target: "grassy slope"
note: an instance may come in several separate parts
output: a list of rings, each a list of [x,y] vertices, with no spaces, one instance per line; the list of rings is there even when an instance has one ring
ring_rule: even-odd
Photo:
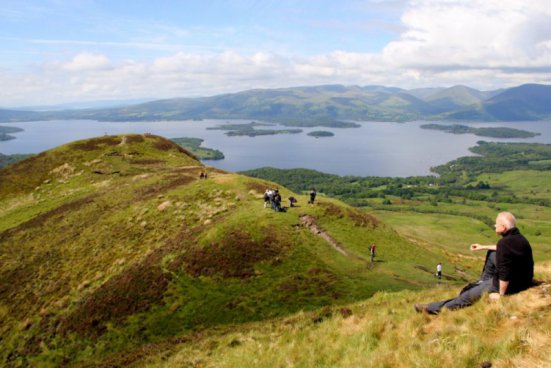
[[[179,362],[186,362],[192,365],[229,367],[246,366],[312,366],[435,367],[448,366],[467,367],[478,366],[484,361],[491,361],[496,367],[545,367],[551,364],[551,351],[548,347],[551,327],[549,286],[506,299],[503,303],[490,305],[483,303],[461,311],[443,314],[436,318],[418,315],[411,309],[414,303],[443,299],[456,293],[458,288],[437,288],[420,292],[382,293],[367,301],[349,306],[359,316],[350,318],[334,317],[320,325],[312,324],[312,315],[300,315],[295,318],[296,325],[289,322],[268,326],[254,326],[252,330],[208,338],[210,345],[201,345],[206,353],[197,352],[197,345],[178,347],[166,365],[158,360],[144,366],[160,367]],[[405,200],[390,195],[391,205],[381,206],[383,199],[369,199],[377,217],[396,230],[400,235],[423,248],[442,255],[445,272],[454,272],[457,267],[468,269],[472,273],[479,272],[485,255],[482,251],[474,254],[467,249],[470,243],[494,244],[498,239],[486,220],[493,220],[497,212],[508,210],[516,214],[522,231],[533,245],[537,278],[551,280],[551,208],[530,203],[533,198],[549,198],[549,171],[520,170],[500,173],[482,174],[472,181],[474,185],[481,180],[489,183],[492,191],[517,196],[517,203],[495,203],[450,197],[451,202],[436,202],[429,197],[424,200]],[[293,327],[284,328],[287,323]]]
[[[261,192],[274,184],[204,167],[188,152],[161,137],[129,135],[100,138],[72,143],[41,154],[0,171],[0,303],[0,361],[7,366],[27,365],[98,364],[105,359],[135,359],[141,357],[136,351],[190,337],[228,324],[267,319],[330,305],[341,305],[368,298],[380,290],[418,289],[435,283],[433,275],[417,266],[432,265],[441,260],[440,254],[427,249],[423,251],[371,216],[331,199],[323,199],[315,206],[306,206],[307,196],[296,195],[300,206],[285,213],[276,213],[262,207]],[[353,254],[345,258],[317,235],[298,224],[303,213],[316,218],[319,225]],[[379,257],[374,269],[367,268],[368,245],[372,240],[378,244]],[[199,172],[209,171],[209,180],[198,180]],[[283,199],[292,193],[281,187]]]
[[[507,194],[514,195],[518,198],[520,203],[496,203],[469,200],[464,201],[460,198],[452,198],[452,203],[438,202],[437,206],[433,206],[428,203],[419,201],[403,201],[397,198],[391,198],[393,205],[387,206],[389,210],[400,208],[400,211],[389,211],[382,210],[380,205],[375,213],[384,221],[390,225],[405,237],[418,242],[426,243],[432,249],[441,249],[451,256],[456,253],[469,258],[473,257],[468,248],[470,243],[493,244],[498,240],[492,228],[481,222],[480,218],[494,219],[497,213],[501,211],[511,211],[516,215],[520,229],[530,241],[534,249],[534,256],[536,261],[551,260],[551,212],[551,208],[529,203],[522,203],[522,199],[541,198],[545,199],[550,197],[548,186],[551,172],[543,171],[518,170],[500,173],[481,174],[473,182],[483,181],[488,182],[491,187],[490,191],[497,191],[502,195]],[[412,209],[421,209],[424,213],[413,212]],[[483,259],[483,255],[477,253],[476,257]]]
[[[230,327],[201,336],[185,343],[161,346],[150,346],[145,359],[133,366],[153,368],[184,366],[189,367],[370,367],[478,367],[484,362],[490,362],[492,367],[548,367],[551,363],[551,347],[549,343],[551,327],[550,283],[496,302],[490,302],[486,297],[474,306],[458,311],[443,311],[438,317],[415,313],[412,303],[439,299],[453,295],[457,291],[442,287],[420,292],[404,291],[394,293],[380,292],[371,299],[342,308],[336,308],[297,314],[291,317],[271,321]],[[551,280],[551,264],[547,262],[536,266],[536,278]]]

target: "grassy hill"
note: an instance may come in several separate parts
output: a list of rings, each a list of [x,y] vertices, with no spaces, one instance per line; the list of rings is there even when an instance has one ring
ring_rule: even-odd
[[[414,312],[411,304],[453,296],[458,291],[443,287],[420,292],[404,291],[394,293],[380,292],[370,299],[341,308],[328,308],[314,312],[305,312],[266,323],[251,323],[237,327],[233,326],[199,336],[189,341],[148,347],[147,356],[131,361],[113,359],[110,363],[149,368],[174,367],[221,367],[230,368],[253,367],[426,367],[548,367],[551,363],[551,347],[548,342],[551,328],[551,285],[548,283],[496,302],[490,302],[486,297],[472,307],[458,311],[445,311],[437,317]],[[551,263],[536,265],[536,277],[551,280]]]
[[[334,199],[322,198],[313,206],[307,206],[307,196],[279,187],[284,199],[291,195],[298,197],[298,206],[278,214],[263,207],[262,192],[276,184],[203,166],[191,153],[165,138],[149,135],[123,135],[102,137],[70,143],[19,162],[0,170],[0,359],[2,366],[113,366],[110,362],[138,361],[150,350],[198,339],[233,326],[284,317],[300,311],[315,311],[325,307],[335,308],[369,298],[381,291],[419,290],[435,284],[432,269],[436,263],[447,259],[443,252],[410,241],[368,212],[350,207]],[[475,277],[479,267],[471,259],[448,274],[444,284],[459,285],[467,278]],[[368,245],[371,241],[378,245],[378,256],[374,265],[368,263]],[[208,179],[199,179],[200,172],[208,172]]]
[[[536,261],[551,260],[551,191],[548,184],[551,178],[550,164],[551,154],[551,144],[501,143],[481,141],[470,150],[478,155],[462,157],[433,169],[440,175],[402,178],[340,176],[303,169],[286,169],[263,168],[244,172],[244,174],[269,180],[277,179],[287,187],[299,192],[306,191],[313,185],[322,193],[368,210],[412,242],[425,245],[429,250],[442,252],[456,264],[467,266],[465,261],[474,258],[467,246],[470,242],[491,243],[496,241],[493,225],[497,213],[506,210],[511,211],[517,216],[521,230],[530,240],[535,249],[534,254]]]

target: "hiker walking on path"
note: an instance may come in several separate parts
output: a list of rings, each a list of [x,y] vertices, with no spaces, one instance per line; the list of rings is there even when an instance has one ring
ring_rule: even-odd
[[[415,310],[419,312],[427,312],[431,314],[438,314],[442,308],[457,309],[469,306],[482,297],[483,293],[488,292],[491,300],[496,300],[503,296],[516,293],[529,288],[532,284],[534,263],[531,246],[527,240],[516,227],[516,220],[513,214],[509,212],[500,212],[496,218],[495,233],[502,236],[496,245],[483,246],[479,244],[474,244],[470,247],[472,251],[483,250],[488,250],[481,278],[478,282],[467,285],[456,298],[425,304],[415,304]]]
[[[374,260],[376,253],[376,248],[375,243],[371,243],[370,246],[370,256],[371,264],[375,263],[374,262]]]
[[[313,205],[316,197],[317,193],[315,188],[312,188],[310,192],[310,199],[308,203],[312,205]]]
[[[440,263],[438,263],[436,267],[436,276],[439,278],[437,279],[441,279],[442,275],[442,264]]]

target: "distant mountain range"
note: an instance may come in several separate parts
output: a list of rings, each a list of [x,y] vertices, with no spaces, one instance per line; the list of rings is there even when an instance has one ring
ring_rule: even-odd
[[[277,122],[295,126],[322,126],[332,124],[336,121],[409,121],[413,120],[490,121],[518,121],[551,120],[551,85],[526,84],[517,87],[490,91],[481,91],[462,85],[446,88],[404,89],[379,86],[352,86],[330,85],[274,89],[258,89],[229,94],[198,98],[174,98],[118,107],[55,111],[30,111],[0,110],[0,122],[12,122],[59,119],[89,119],[103,121],[146,121],[202,119],[254,119]]]
[[[13,108],[12,110],[34,111],[61,111],[65,110],[88,109],[95,109],[106,108],[121,107],[130,105],[139,104],[154,100],[156,99],[134,99],[112,100],[103,100],[67,103],[55,105],[20,106],[22,107]]]

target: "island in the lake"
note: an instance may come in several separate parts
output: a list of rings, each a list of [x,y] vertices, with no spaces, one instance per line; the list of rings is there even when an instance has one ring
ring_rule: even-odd
[[[23,129],[15,127],[5,126],[0,126],[0,141],[5,141],[9,140],[16,139],[16,137],[8,134],[9,133],[14,133],[23,131]]]
[[[224,133],[229,136],[246,136],[253,137],[263,135],[288,134],[297,134],[302,132],[302,129],[256,129],[256,127],[263,126],[272,126],[275,124],[263,123],[258,123],[253,121],[253,122],[241,124],[231,124],[219,125],[215,127],[206,128],[209,130],[224,130],[228,132]]]
[[[225,158],[224,154],[218,150],[204,147],[200,147],[204,140],[199,138],[182,137],[180,138],[172,138],[171,140],[177,144],[188,150],[200,159],[203,160],[220,160]]]
[[[470,133],[478,136],[496,138],[532,138],[541,134],[512,128],[502,127],[488,127],[478,128],[457,124],[452,125],[430,124],[425,124],[420,126],[423,129],[439,130],[454,134],[465,134]]]
[[[309,136],[311,136],[316,138],[325,137],[331,137],[335,135],[334,133],[327,131],[313,131],[306,134]]]

